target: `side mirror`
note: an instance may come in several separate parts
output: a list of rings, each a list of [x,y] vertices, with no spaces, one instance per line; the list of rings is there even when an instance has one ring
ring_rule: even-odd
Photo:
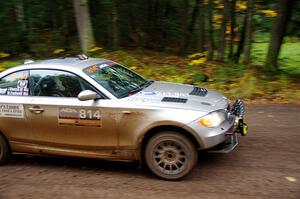
[[[80,92],[78,96],[78,98],[80,101],[84,101],[93,100],[97,99],[97,93],[93,92],[95,91],[87,90],[83,90],[85,91]]]

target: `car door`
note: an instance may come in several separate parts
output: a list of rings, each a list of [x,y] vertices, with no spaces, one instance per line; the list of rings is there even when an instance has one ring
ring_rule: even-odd
[[[79,101],[77,97],[80,92],[84,90],[92,90],[96,91],[91,85],[80,77],[72,73],[64,71],[39,69],[40,70],[31,70],[29,80],[31,95],[31,99],[25,107],[29,112],[28,116],[32,125],[32,130],[35,142],[40,145],[58,148],[81,149],[89,149],[116,148],[118,143],[118,137],[116,129],[116,122],[113,112],[115,111],[105,106],[105,101],[110,99],[104,99],[84,101]]]
[[[11,143],[12,147],[14,147],[14,143],[18,143],[31,142],[34,138],[31,129],[30,123],[28,117],[29,112],[24,108],[26,104],[29,99],[28,80],[28,71],[26,70],[14,72],[0,79],[0,130]]]

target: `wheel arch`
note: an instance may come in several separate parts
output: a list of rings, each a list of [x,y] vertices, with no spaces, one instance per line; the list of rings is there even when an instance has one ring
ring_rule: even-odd
[[[7,138],[4,133],[3,134],[1,130],[0,133],[0,137],[1,135],[6,142],[8,146],[10,151],[12,151],[11,148],[10,144]]]
[[[157,126],[150,129],[145,133],[140,143],[140,161],[142,161],[143,165],[145,160],[144,158],[144,153],[146,146],[147,142],[155,135],[163,131],[173,131],[177,132],[181,134],[191,141],[193,145],[194,145],[196,149],[200,148],[200,144],[199,142],[193,134],[185,129],[184,128],[172,125],[160,125],[162,126]]]

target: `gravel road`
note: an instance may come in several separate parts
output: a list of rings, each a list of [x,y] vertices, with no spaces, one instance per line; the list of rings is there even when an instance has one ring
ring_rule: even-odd
[[[239,137],[240,144],[234,151],[228,154],[222,154],[200,153],[198,164],[194,171],[185,180],[174,182],[159,180],[147,171],[139,170],[136,164],[119,162],[113,162],[74,158],[52,157],[38,157],[19,155],[14,155],[12,160],[0,168],[0,199],[83,199],[106,198],[165,198],[172,198],[231,199],[300,199],[300,107],[295,105],[248,105],[246,118],[249,126],[249,133],[247,137]]]

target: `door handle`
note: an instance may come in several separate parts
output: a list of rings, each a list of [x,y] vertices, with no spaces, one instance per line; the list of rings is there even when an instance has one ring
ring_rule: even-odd
[[[32,107],[28,108],[29,111],[36,114],[40,114],[45,111],[44,110],[44,109],[41,108],[37,106]]]
[[[133,112],[129,111],[122,111],[123,114],[131,114]]]

